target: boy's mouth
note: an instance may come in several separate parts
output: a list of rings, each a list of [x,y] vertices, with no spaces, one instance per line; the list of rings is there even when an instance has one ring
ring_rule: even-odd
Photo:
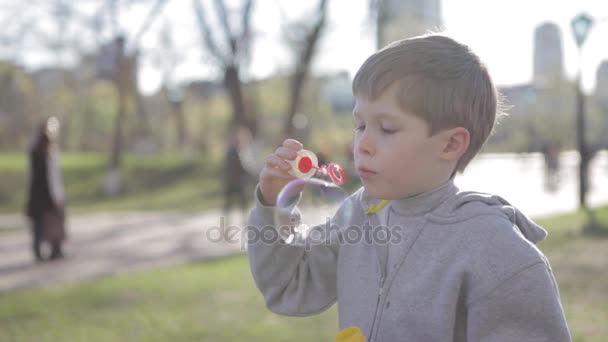
[[[374,171],[366,168],[364,167],[359,167],[357,170],[357,172],[360,178],[363,179],[368,179],[372,177],[378,173]]]

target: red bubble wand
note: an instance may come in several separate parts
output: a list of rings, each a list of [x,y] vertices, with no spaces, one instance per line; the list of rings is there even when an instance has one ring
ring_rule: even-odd
[[[300,178],[312,178],[315,174],[317,170],[329,175],[332,181],[338,185],[343,185],[346,180],[345,172],[337,163],[330,163],[328,166],[324,165],[319,166],[317,157],[313,152],[306,150],[300,150],[295,160],[289,161],[292,166],[290,173],[294,176]]]

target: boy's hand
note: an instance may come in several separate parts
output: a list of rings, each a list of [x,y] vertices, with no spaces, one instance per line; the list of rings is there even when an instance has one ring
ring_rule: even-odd
[[[300,142],[292,139],[286,139],[280,147],[271,155],[267,159],[264,167],[260,174],[259,181],[261,194],[265,203],[274,206],[276,203],[277,196],[284,186],[289,182],[296,178],[288,173],[292,166],[285,160],[295,160],[297,156],[298,151],[302,150],[303,146]]]

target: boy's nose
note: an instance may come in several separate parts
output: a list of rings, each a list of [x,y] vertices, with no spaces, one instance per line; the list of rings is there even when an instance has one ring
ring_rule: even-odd
[[[364,131],[360,137],[358,143],[357,148],[357,152],[361,154],[368,155],[373,155],[375,151],[374,145],[373,138],[369,133]]]

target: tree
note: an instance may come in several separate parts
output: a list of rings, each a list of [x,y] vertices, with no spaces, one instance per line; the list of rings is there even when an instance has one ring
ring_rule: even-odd
[[[162,10],[168,0],[157,0],[140,27],[133,39],[129,42],[119,26],[119,11],[118,0],[106,0],[110,13],[109,17],[115,33],[113,50],[111,50],[113,54],[108,57],[114,64],[110,63],[110,78],[114,83],[118,99],[118,103],[109,165],[104,188],[106,195],[113,196],[122,191],[122,183],[120,173],[121,163],[124,146],[124,131],[127,102],[129,94],[133,97],[144,135],[149,132],[149,125],[142,99],[137,86],[137,65],[139,45],[139,41],[148,30],[154,20]]]
[[[162,86],[162,92],[170,108],[172,118],[174,119],[175,125],[178,148],[187,155],[191,155],[191,145],[183,108],[183,97],[182,90],[176,83],[173,78],[174,71],[184,56],[176,46],[173,37],[171,25],[167,22],[165,22],[160,32],[159,42],[160,50],[157,56],[156,62],[163,71]]]
[[[294,37],[290,40],[295,47],[296,57],[295,69],[290,79],[289,102],[284,124],[283,131],[285,137],[295,136],[294,118],[300,109],[303,90],[310,73],[312,63],[317,51],[319,42],[327,23],[328,0],[319,0],[317,7],[316,16],[312,22],[298,22],[292,26],[291,32]]]
[[[7,6],[6,15],[0,19],[3,29],[0,35],[0,40],[10,53],[11,58],[19,62],[27,46],[28,51],[46,51],[55,61],[56,67],[43,69],[39,72],[30,72],[34,87],[38,92],[33,92],[31,97],[27,99],[29,109],[20,114],[23,120],[29,123],[28,127],[20,127],[24,129],[15,133],[30,136],[23,131],[32,130],[32,125],[37,125],[42,116],[57,115],[64,121],[61,138],[62,143],[66,142],[70,131],[69,120],[76,109],[77,105],[71,90],[77,90],[77,81],[68,70],[67,65],[74,56],[78,44],[73,23],[81,14],[65,0],[54,0],[43,3],[39,3],[32,5],[15,2]]]
[[[10,63],[0,62],[0,149],[7,148],[16,148],[23,149],[31,136],[31,131],[32,119],[28,114],[33,111],[33,103],[34,98],[32,91],[31,79],[18,67]]]
[[[389,18],[387,11],[386,0],[369,0],[370,16],[374,22],[375,29],[375,33],[376,49],[381,49],[386,39],[384,36],[384,29],[386,25]]]
[[[252,41],[251,32],[251,17],[254,1],[246,0],[240,9],[240,28],[235,28],[230,19],[227,9],[223,0],[215,0],[214,4],[216,21],[219,22],[223,39],[219,40],[213,33],[205,8],[200,0],[193,0],[196,16],[205,50],[211,55],[213,63],[223,72],[223,84],[229,96],[232,109],[232,117],[230,126],[246,126],[255,132],[255,120],[247,110],[244,99],[241,71],[249,61]]]
[[[106,193],[115,195],[120,189],[120,170],[123,148],[125,118],[129,99],[133,99],[142,132],[147,134],[149,125],[143,101],[136,85],[139,41],[148,30],[168,0],[154,0],[154,4],[139,28],[133,36],[128,36],[120,24],[120,10],[134,4],[141,4],[152,0],[122,0],[103,0],[93,6],[89,3],[61,0],[52,0],[33,4],[14,1],[14,13],[0,22],[8,23],[9,28],[4,30],[0,37],[1,41],[10,43],[14,50],[14,58],[19,59],[19,55],[25,45],[47,51],[52,51],[57,57],[57,64],[63,67],[65,61],[76,60],[87,51],[98,51],[106,42],[111,41],[105,46],[114,49],[109,53],[110,59],[110,79],[115,86],[118,102],[114,127],[114,137],[111,141],[109,170],[108,183],[114,185],[106,187]],[[70,81],[75,92],[79,92],[83,85],[64,79],[62,83]],[[77,96],[76,102],[81,101],[81,96]]]

